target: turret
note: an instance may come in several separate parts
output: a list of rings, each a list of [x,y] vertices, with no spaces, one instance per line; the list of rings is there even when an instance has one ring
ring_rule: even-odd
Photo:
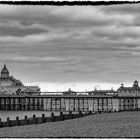
[[[1,78],[5,78],[9,77],[9,71],[6,66],[6,64],[4,64],[4,66],[2,70],[1,71]]]
[[[138,88],[139,87],[138,82],[139,81],[135,80],[133,86],[134,88]]]

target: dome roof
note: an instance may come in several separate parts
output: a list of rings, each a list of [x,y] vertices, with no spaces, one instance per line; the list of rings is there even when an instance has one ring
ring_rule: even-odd
[[[135,79],[134,83],[138,83],[137,79],[136,81]]]
[[[7,69],[5,63],[4,66],[2,70],[1,69],[1,74],[8,74],[9,76],[9,70]]]

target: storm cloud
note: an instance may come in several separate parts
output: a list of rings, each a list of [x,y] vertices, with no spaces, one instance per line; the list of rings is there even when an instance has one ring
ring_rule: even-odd
[[[140,67],[139,63],[140,55],[140,14],[139,12],[140,4],[131,4],[131,5],[95,6],[44,6],[0,5],[0,64],[2,69],[4,63],[6,63],[11,75],[16,77],[25,83],[32,84],[38,83],[41,87],[44,83],[46,89],[50,89],[49,83],[54,83],[54,88],[61,84],[60,88],[70,86],[79,88],[78,84],[86,84],[86,86],[81,88],[88,88],[88,82],[91,89],[98,84],[110,85],[133,82],[136,79],[140,81]]]

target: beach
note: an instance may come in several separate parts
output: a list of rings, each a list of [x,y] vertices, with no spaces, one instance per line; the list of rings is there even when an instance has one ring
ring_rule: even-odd
[[[42,124],[33,125],[21,126],[10,127],[4,128],[0,128],[0,137],[5,137],[9,138],[22,137],[29,138],[34,137],[38,137],[61,138],[68,138],[66,137],[72,138],[76,137],[81,138],[102,138],[100,137],[107,138],[117,138],[122,137],[120,138],[127,137],[140,137],[140,132],[139,134],[140,126],[140,112],[137,112],[133,111],[131,112],[126,112],[108,113],[104,113],[85,117],[76,119],[63,121],[57,122],[49,122]]]

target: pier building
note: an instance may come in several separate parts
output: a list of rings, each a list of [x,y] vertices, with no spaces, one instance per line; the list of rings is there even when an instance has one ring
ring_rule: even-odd
[[[18,95],[19,94],[28,94],[32,95],[35,94],[39,94],[40,90],[41,89],[37,86],[27,86],[23,85],[23,83],[19,80],[15,78],[14,77],[9,75],[9,71],[4,63],[4,66],[1,71],[0,82],[0,93],[1,95],[6,94]]]
[[[134,96],[132,97],[136,96],[140,96],[140,88],[137,80],[135,80],[132,87],[125,87],[124,84],[121,84],[120,88],[118,90],[118,96]]]
[[[136,109],[140,108],[140,88],[137,80],[135,80],[132,87],[125,87],[124,84],[121,84],[120,88],[117,90],[117,92],[119,99],[119,109],[122,110],[127,110]]]
[[[64,91],[63,94],[65,96],[73,95],[77,95],[78,94],[74,91],[72,91],[69,87],[68,91]]]

